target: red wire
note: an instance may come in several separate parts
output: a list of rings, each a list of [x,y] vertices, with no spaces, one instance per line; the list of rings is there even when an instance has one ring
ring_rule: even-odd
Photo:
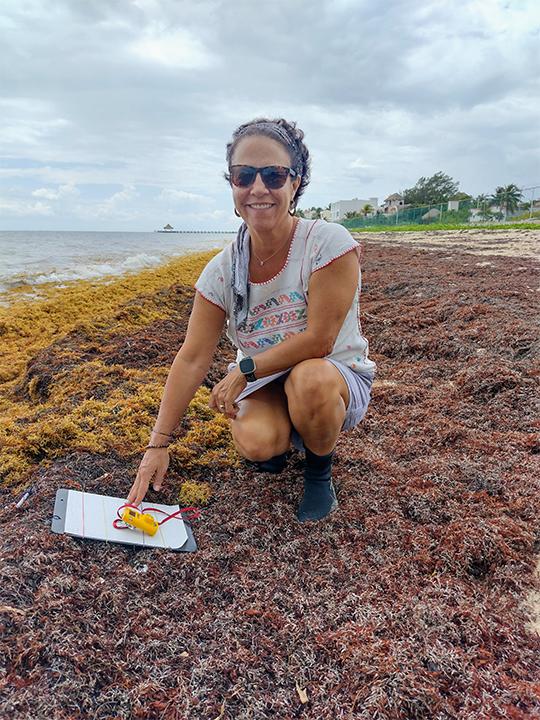
[[[117,529],[121,530],[126,529],[132,529],[131,526],[125,527],[126,526],[120,527],[116,524],[121,520],[123,522],[120,513],[121,510],[126,507],[131,507],[135,509],[139,512],[147,513],[149,511],[160,512],[168,516],[158,523],[159,526],[183,513],[187,514],[186,520],[190,521],[200,518],[200,509],[193,507],[188,507],[182,508],[170,514],[158,508],[146,508],[142,510],[138,507],[130,503],[126,503],[118,508],[117,511],[118,519],[113,520],[113,526]]]

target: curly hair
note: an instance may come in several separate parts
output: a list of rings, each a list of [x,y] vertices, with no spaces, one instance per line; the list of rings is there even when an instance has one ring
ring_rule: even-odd
[[[291,167],[301,176],[301,181],[294,198],[294,208],[309,183],[311,162],[309,151],[303,141],[305,133],[293,122],[289,122],[282,118],[274,119],[258,118],[241,125],[234,131],[231,142],[226,145],[226,158],[228,167],[230,168],[231,159],[234,151],[240,140],[247,136],[260,135],[268,137],[277,141],[286,149],[290,157]],[[230,184],[230,174],[226,171],[223,176]]]

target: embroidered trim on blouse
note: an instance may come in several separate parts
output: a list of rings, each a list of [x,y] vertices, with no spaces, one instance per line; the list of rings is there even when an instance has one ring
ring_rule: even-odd
[[[219,308],[226,313],[226,309],[213,300],[208,297],[200,290],[196,287],[196,291],[206,300],[212,304]]]
[[[261,286],[268,285],[281,275],[286,268],[289,262],[292,251],[293,246],[295,242],[299,226],[300,228],[300,221],[298,221],[296,225],[295,230],[293,234],[289,248],[287,257],[285,262],[282,268],[278,272],[278,273],[268,280],[260,282],[254,282],[249,279],[249,285]]]
[[[323,268],[326,267],[330,264],[335,260],[341,257],[354,250],[358,253],[359,248],[357,244],[356,246],[350,247],[338,255],[333,257],[324,264],[314,269],[312,273],[313,274]],[[357,256],[358,262],[360,257]]]

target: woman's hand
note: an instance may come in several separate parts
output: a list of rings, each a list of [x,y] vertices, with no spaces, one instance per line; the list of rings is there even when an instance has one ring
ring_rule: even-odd
[[[150,481],[153,479],[153,490],[160,490],[162,485],[163,480],[169,464],[169,455],[168,450],[165,446],[164,448],[154,448],[146,450],[138,469],[137,475],[127,498],[127,502],[138,506],[144,498],[148,489]]]
[[[236,417],[238,410],[238,405],[234,402],[238,396],[246,386],[247,382],[244,376],[237,367],[235,368],[213,388],[211,395],[209,406],[213,409],[221,412],[231,419]]]

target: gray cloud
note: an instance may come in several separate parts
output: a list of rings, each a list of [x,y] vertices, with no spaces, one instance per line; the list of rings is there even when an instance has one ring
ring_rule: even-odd
[[[304,130],[313,158],[312,182],[303,199],[305,204],[324,205],[339,198],[384,196],[438,170],[451,173],[468,193],[491,192],[498,183],[538,184],[540,163],[538,126],[540,9],[536,1],[469,0],[458,6],[448,0],[415,3],[410,0],[389,0],[383,4],[343,0],[275,1],[260,5],[248,0],[201,0],[196,3],[176,0],[54,1],[46,5],[31,0],[0,8],[0,40],[4,52],[0,80],[0,228],[27,227],[149,229],[163,224],[164,215],[178,227],[236,227],[229,190],[222,178],[225,145],[236,125],[259,114],[295,119]]]

